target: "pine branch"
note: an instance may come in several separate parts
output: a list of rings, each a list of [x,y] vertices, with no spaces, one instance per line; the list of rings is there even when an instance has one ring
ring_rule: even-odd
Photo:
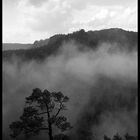
[[[60,102],[60,106],[57,112],[54,116],[56,118],[60,112],[62,108],[62,102]]]
[[[38,113],[37,115],[47,114],[47,112],[40,112],[42,113]]]

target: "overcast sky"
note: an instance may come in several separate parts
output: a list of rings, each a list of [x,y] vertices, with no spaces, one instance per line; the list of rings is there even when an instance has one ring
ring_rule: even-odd
[[[44,39],[49,37],[57,33],[66,33],[74,31],[83,28],[86,30],[95,30],[114,27],[123,28],[123,29],[137,31],[137,0],[3,0],[3,42],[20,43],[32,43],[36,40]]]

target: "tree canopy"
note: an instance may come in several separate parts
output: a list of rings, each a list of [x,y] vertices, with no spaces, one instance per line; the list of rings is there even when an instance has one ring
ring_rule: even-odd
[[[55,125],[55,127],[63,132],[72,128],[70,123],[67,120],[67,119],[61,112],[67,109],[65,104],[69,101],[69,99],[66,95],[65,97],[61,92],[50,92],[47,90],[42,91],[38,88],[34,88],[32,94],[28,97],[26,97],[26,104],[23,111],[23,114],[21,115],[19,120],[11,123],[10,126],[9,126],[13,134],[9,135],[13,138],[15,138],[21,134],[25,134],[23,135],[28,136],[38,135],[40,131],[44,130],[46,131],[48,135],[50,140],[53,140],[53,128]],[[54,137],[54,139],[59,136],[60,138],[60,134],[58,134],[58,135]],[[67,137],[65,135],[61,134],[61,138],[63,136]]]

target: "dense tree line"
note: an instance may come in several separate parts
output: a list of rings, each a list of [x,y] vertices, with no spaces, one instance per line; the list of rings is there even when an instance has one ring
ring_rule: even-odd
[[[106,43],[117,43],[120,48],[125,50],[132,51],[133,49],[137,49],[137,32],[131,32],[120,29],[108,29],[97,31],[92,31],[84,32],[86,31],[82,29],[82,30],[71,33],[66,35],[62,34],[55,35],[45,40],[35,41],[33,45],[32,44],[33,47],[26,50],[22,49],[15,50],[11,50],[3,51],[3,59],[6,60],[11,60],[12,55],[13,56],[16,56],[21,58],[24,60],[32,60],[32,59],[41,61],[45,59],[47,57],[51,55],[55,55],[60,47],[61,47],[62,43],[65,42],[73,40],[79,44],[80,44],[85,47],[87,47],[94,50],[95,49],[96,49],[98,45],[105,42]],[[39,47],[34,47],[37,46]]]

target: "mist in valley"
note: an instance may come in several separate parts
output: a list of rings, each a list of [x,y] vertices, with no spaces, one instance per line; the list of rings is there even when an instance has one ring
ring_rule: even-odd
[[[99,44],[96,50],[89,49],[80,49],[88,47],[82,46],[72,40],[68,42],[64,42],[57,54],[48,57],[44,60],[46,61],[38,62],[34,60],[24,62],[18,57],[13,57],[13,62],[3,61],[3,131],[3,136],[4,140],[10,140],[9,133],[10,133],[9,126],[10,123],[17,120],[22,113],[25,102],[25,98],[31,94],[33,88],[47,89],[50,91],[61,91],[65,95],[67,95],[70,99],[67,105],[68,110],[65,113],[74,128],[67,132],[67,134],[71,139],[80,140],[101,140],[105,134],[111,137],[115,134],[118,133],[122,135],[126,133],[133,135],[137,135],[137,50],[129,52],[119,50],[118,44],[104,43]],[[41,134],[36,139],[45,140],[47,135]]]

